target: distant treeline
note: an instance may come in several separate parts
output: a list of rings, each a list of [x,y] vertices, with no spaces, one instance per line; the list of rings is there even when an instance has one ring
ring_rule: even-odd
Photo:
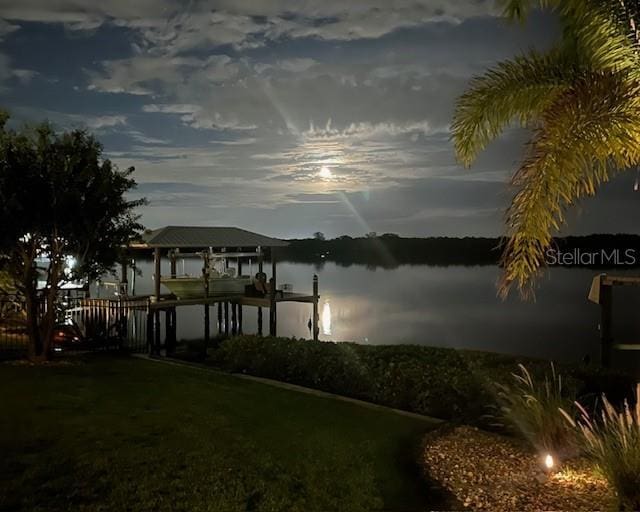
[[[499,263],[503,240],[499,238],[475,237],[454,238],[448,237],[406,238],[393,234],[373,235],[357,238],[347,236],[326,240],[319,234],[314,238],[289,240],[289,247],[278,249],[278,259],[291,262],[319,264],[330,261],[343,266],[355,264],[376,267],[392,268],[407,264],[422,264],[442,266],[455,265],[495,265]],[[548,254],[548,265],[581,266],[596,268],[640,266],[640,236],[625,234],[598,234],[585,236],[572,236],[555,239],[553,249]]]

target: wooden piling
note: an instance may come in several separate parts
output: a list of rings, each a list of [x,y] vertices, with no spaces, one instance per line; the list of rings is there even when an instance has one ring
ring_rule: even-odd
[[[313,319],[312,323],[313,333],[313,340],[318,342],[319,332],[319,303],[318,282],[318,278],[317,274],[314,274],[313,279]]]
[[[154,312],[147,309],[146,328],[147,347],[149,355],[154,355],[154,322],[153,320],[154,316]]]
[[[175,352],[177,341],[177,312],[175,307],[168,309],[165,314],[168,318],[168,325],[166,337],[166,348],[167,354],[171,354]]]
[[[276,253],[275,248],[271,248],[272,276],[270,280],[269,294],[270,300],[270,335],[275,337],[277,334],[277,310],[276,293],[277,287],[277,274]]]
[[[224,335],[226,339],[229,335],[229,304],[226,300],[224,303]]]
[[[234,337],[235,336],[237,332],[237,305],[234,301],[231,304],[231,313],[232,317],[231,322],[231,333]]]
[[[177,266],[176,255],[175,251],[171,250],[169,254],[170,256],[170,272],[171,278],[176,278],[177,276]]]
[[[204,351],[206,355],[206,350],[210,343],[210,307],[208,303],[204,303]],[[209,258],[207,253],[204,257],[202,273],[203,273],[204,292],[205,298],[209,298]]]
[[[204,304],[204,339],[205,347],[209,347],[210,337],[210,309],[208,304]]]
[[[613,342],[612,329],[613,295],[612,293],[613,289],[612,285],[602,283],[605,279],[601,279],[600,286],[600,307],[601,311],[600,328],[601,350],[601,362],[602,366],[606,367],[610,366],[611,360],[611,355]]]
[[[161,337],[161,330],[160,325],[161,327],[160,314],[161,314],[160,310],[156,310],[154,315],[155,319],[154,334],[154,355],[160,355]]]
[[[262,307],[258,307],[257,315],[258,329],[258,335],[261,336],[263,335],[263,314]],[[263,255],[262,250],[258,247],[258,273],[263,273]]]
[[[161,280],[161,253],[160,248],[155,248],[154,253],[154,290],[155,300],[158,301],[160,300]]]
[[[176,338],[176,327],[175,323],[176,315],[176,307],[165,309],[165,346],[166,354],[169,355],[175,352]]]
[[[269,332],[270,336],[277,336],[277,304],[275,298],[275,279],[272,277],[270,280],[270,291],[269,298],[270,302],[269,313],[269,322],[270,320],[269,328]]]

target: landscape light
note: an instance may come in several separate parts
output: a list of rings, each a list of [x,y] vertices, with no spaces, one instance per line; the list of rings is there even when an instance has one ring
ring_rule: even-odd
[[[550,454],[546,454],[544,461],[544,464],[547,470],[549,470],[553,469],[555,463],[552,455]]]

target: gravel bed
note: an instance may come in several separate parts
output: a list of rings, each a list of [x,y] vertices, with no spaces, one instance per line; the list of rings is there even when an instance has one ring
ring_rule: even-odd
[[[616,499],[607,484],[586,460],[578,459],[563,463],[557,471],[548,473],[543,469],[542,455],[533,453],[515,440],[467,426],[428,435],[424,442],[423,463],[427,476],[448,491],[467,509],[482,511],[590,511],[615,509]]]

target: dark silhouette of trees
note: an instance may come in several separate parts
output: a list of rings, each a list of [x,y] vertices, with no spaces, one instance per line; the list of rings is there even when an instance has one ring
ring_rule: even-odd
[[[84,278],[94,278],[110,270],[118,259],[123,247],[141,227],[133,210],[145,200],[128,200],[124,195],[136,186],[131,176],[133,168],[121,171],[102,155],[102,146],[93,136],[82,130],[57,134],[48,122],[14,131],[7,128],[8,115],[0,112],[0,267],[14,280],[16,289],[24,296],[29,340],[29,357],[33,360],[47,359],[50,355],[60,288],[63,283]],[[38,287],[38,281],[44,281],[44,287]]]

